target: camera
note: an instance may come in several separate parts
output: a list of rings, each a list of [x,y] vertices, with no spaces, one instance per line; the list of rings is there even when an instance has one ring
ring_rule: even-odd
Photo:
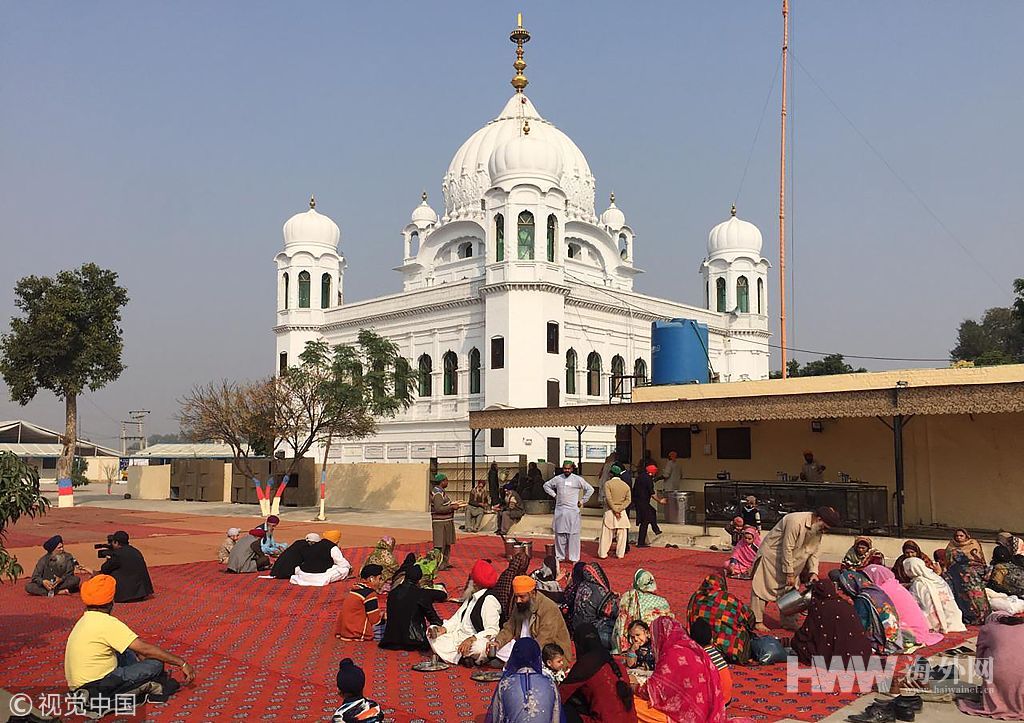
[[[101,559],[109,558],[111,556],[113,549],[112,545],[113,535],[107,535],[107,543],[102,543],[94,544],[94,547],[97,551],[97,557]]]

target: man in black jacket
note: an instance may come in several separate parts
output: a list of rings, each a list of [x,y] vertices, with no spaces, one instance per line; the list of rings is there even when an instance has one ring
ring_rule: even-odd
[[[99,572],[112,576],[116,582],[115,602],[119,603],[139,601],[153,594],[154,589],[144,557],[138,549],[130,545],[128,534],[123,531],[117,531],[108,538],[111,548]]]

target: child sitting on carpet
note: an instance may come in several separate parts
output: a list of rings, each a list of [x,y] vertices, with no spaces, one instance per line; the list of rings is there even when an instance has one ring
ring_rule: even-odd
[[[643,620],[634,620],[629,624],[627,631],[631,646],[624,653],[625,665],[630,669],[653,671],[655,667],[655,662],[651,642],[650,628]]]
[[[548,643],[543,646],[542,651],[542,659],[544,666],[543,672],[557,684],[559,684],[565,679],[567,672],[567,664],[564,651],[561,646],[555,643]]]
[[[384,723],[385,719],[382,710],[378,704],[364,696],[365,675],[362,669],[355,665],[351,658],[346,658],[340,661],[336,680],[339,693],[343,699],[343,703],[335,712],[332,718],[332,723]]]
[[[713,636],[713,632],[710,624],[705,618],[697,618],[690,625],[690,636],[697,644],[702,646],[715,666],[719,673],[723,695],[727,705],[731,701],[732,679],[728,664],[720,650],[711,644]]]

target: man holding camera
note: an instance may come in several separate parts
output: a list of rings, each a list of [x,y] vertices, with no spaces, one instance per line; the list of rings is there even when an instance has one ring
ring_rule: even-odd
[[[139,601],[153,594],[154,589],[144,557],[138,549],[130,545],[128,534],[123,531],[117,531],[108,537],[108,545],[97,545],[100,558],[106,558],[99,571],[114,578],[116,582],[116,590],[114,601],[118,603]]]

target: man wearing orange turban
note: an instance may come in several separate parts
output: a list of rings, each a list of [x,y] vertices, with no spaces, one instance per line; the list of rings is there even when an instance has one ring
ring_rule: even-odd
[[[179,685],[164,672],[164,664],[181,667],[187,685],[194,679],[194,669],[181,658],[141,639],[124,623],[112,615],[117,583],[113,577],[100,573],[81,584],[80,594],[86,609],[71,631],[65,649],[65,677],[71,691],[85,689],[88,698],[104,696],[111,701],[115,695],[126,693],[146,693],[155,699],[166,698],[178,689]]]
[[[450,664],[461,662],[467,666],[484,664],[488,658],[487,651],[488,645],[500,628],[501,609],[497,598],[491,591],[498,578],[498,573],[487,560],[478,560],[471,570],[470,583],[464,596],[465,600],[452,616],[439,627],[431,627],[428,631],[428,639],[435,654]]]
[[[523,637],[532,637],[541,648],[550,643],[555,643],[566,653],[566,657],[570,659],[572,648],[568,629],[559,608],[550,598],[537,592],[537,582],[532,577],[521,575],[514,578],[512,585],[514,607],[507,621],[495,638],[488,652],[506,663],[516,640]]]

